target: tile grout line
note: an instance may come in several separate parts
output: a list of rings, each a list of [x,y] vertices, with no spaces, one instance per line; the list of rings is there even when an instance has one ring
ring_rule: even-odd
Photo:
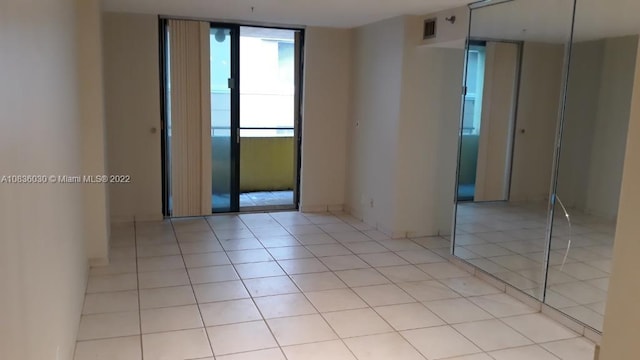
[[[544,343],[538,343],[534,341],[510,326],[503,321],[502,322],[502,318],[497,317],[492,314],[490,314],[493,318],[494,320],[498,320],[505,325],[516,332],[517,333],[521,335],[525,338],[530,341],[534,344],[539,346],[539,345]],[[457,293],[461,296],[461,298],[467,299],[468,297],[458,293],[456,290],[452,289],[448,286],[440,281],[442,279],[433,278],[433,280],[438,281],[436,282],[440,283],[448,288]],[[417,243],[411,239],[408,239],[413,242],[430,251],[431,250],[427,248],[421,244]],[[452,324],[450,324],[445,321],[443,322],[448,326],[452,328],[457,332],[457,329],[453,328]],[[554,354],[543,348],[545,351],[555,357],[555,354]],[[396,253],[393,250],[386,248],[393,253]],[[580,334],[576,334],[578,339],[579,337],[580,339]],[[552,340],[554,341],[550,341],[550,342],[561,341],[559,340]],[[487,353],[479,347],[477,347],[485,353]],[[467,337],[462,334],[459,334],[465,338]],[[439,316],[438,315],[434,313],[435,316],[439,318]],[[338,242],[344,246],[344,244],[339,241]],[[474,342],[469,339],[466,340],[468,340],[475,344]],[[373,267],[374,270],[377,270],[377,268]],[[375,311],[375,308],[371,307],[374,311]],[[409,296],[413,297],[410,293]],[[416,265],[414,264],[410,264],[414,266]],[[418,303],[423,303],[419,301],[418,301]],[[573,332],[575,332],[570,329],[569,330]],[[358,254],[353,253],[357,256]],[[366,262],[367,261],[363,259],[363,261],[365,261]],[[396,283],[392,281],[392,283],[394,283],[395,284]],[[331,236],[331,234],[328,235]],[[427,275],[429,275],[428,272]],[[381,275],[384,276],[384,274]],[[421,270],[423,269],[418,269]],[[519,347],[514,347],[517,348]]]
[[[137,222],[134,217],[133,227],[134,243],[135,260],[136,268],[136,281],[138,301],[138,315],[140,338],[140,343],[141,359],[144,360],[144,352],[142,330],[142,318],[141,297],[140,284],[139,273],[138,256],[137,236],[138,238],[137,229]]]
[[[434,313],[429,309],[420,301],[419,301],[413,296],[405,291],[401,288],[396,285],[392,280],[387,278],[384,274],[380,273],[377,269],[363,259],[362,259],[354,253],[356,256],[366,263],[371,266],[371,268],[391,282],[391,283],[409,296],[419,304],[424,307],[445,324],[444,326],[450,327],[454,331],[469,341],[473,344],[484,353],[487,354],[483,350],[472,341],[462,334],[457,331],[453,326],[446,321],[444,321],[441,317]],[[395,331],[386,333],[390,333],[396,333],[405,341],[419,354],[426,359],[426,356],[421,352],[403,335],[401,331],[397,330],[383,317],[376,311],[376,309],[363,299],[362,299],[358,293],[354,291],[352,287],[345,283],[349,289],[361,299],[364,303],[368,305],[368,309],[370,309],[383,320],[388,326]],[[450,289],[455,293],[461,296],[461,298],[466,298],[453,289],[449,288],[446,284],[440,282],[439,279],[433,278],[430,274],[426,274],[438,283]],[[318,311],[327,324],[333,329],[331,325],[326,319],[321,312]],[[329,269],[333,275],[340,279],[340,277],[336,274],[334,270]],[[396,253],[394,251],[386,247],[382,244],[380,244],[390,252],[394,254]],[[339,339],[345,344],[351,353],[351,349],[346,345],[346,344],[342,338],[338,335]],[[424,247],[421,245],[414,242],[413,240],[409,239],[411,242],[416,244],[424,248]],[[409,262],[409,264],[417,268],[415,265]],[[358,231],[362,233],[368,237],[368,236],[361,231],[356,229]],[[326,233],[331,237],[333,238],[330,233]],[[371,239],[377,243],[380,243],[378,241]],[[339,240],[338,243],[343,245]],[[421,272],[423,270],[419,268],[418,268]],[[312,302],[307,298],[310,303]],[[379,334],[372,334],[375,335],[381,335]],[[303,292],[303,295],[307,296]],[[334,332],[337,333],[334,328]],[[492,317],[494,315],[490,314]],[[364,336],[369,336],[368,334]],[[313,304],[311,305],[316,307]],[[355,357],[355,354],[352,353]],[[427,273],[423,271],[425,274]]]
[[[503,321],[503,319],[516,317],[520,316],[531,315],[541,315],[547,319],[551,320],[559,326],[575,334],[576,336],[569,339],[580,338],[582,336],[569,328],[563,325],[558,323],[549,317],[545,315],[540,312],[539,313],[520,315],[511,316],[500,318],[495,318],[503,324],[525,338],[530,341],[534,344],[539,346],[541,344],[547,343],[564,340],[568,340],[566,339],[559,339],[543,342],[537,342],[520,331],[514,327]]]
[[[180,243],[176,241],[177,244],[180,250],[180,254],[184,265],[187,272],[192,290],[193,293],[194,291],[194,296],[195,298],[195,293],[193,288],[193,284],[191,280],[190,275],[188,272],[184,258],[184,254],[182,252],[182,248],[178,245],[180,245]],[[135,232],[134,239],[135,248],[136,256],[136,271],[137,275],[139,275],[139,271],[137,252],[137,231],[135,231],[135,225],[134,223],[134,232]],[[285,271],[284,272],[284,273],[288,278],[298,289],[303,296],[308,300],[309,300],[306,296],[306,295],[299,287],[291,277],[292,276]],[[138,300],[138,305],[139,315],[141,318],[141,310],[142,312],[140,298],[139,277],[137,280]],[[394,281],[389,279],[383,274],[378,271],[377,267],[370,267],[370,269],[376,270],[377,273],[381,276],[392,282],[389,284],[398,285]],[[255,302],[254,298],[249,292],[249,296],[260,313],[262,316],[262,313]],[[312,302],[311,304],[321,317],[326,321],[326,318],[324,318],[323,313],[319,311],[318,310]],[[261,242],[260,240],[251,229],[251,228],[247,226],[247,228],[254,236],[259,242]],[[373,306],[369,305],[366,301],[364,303],[368,305],[368,309],[371,309],[379,315]],[[333,270],[329,269],[326,271],[331,273],[335,276],[337,276],[336,271],[338,270]],[[424,305],[421,301],[417,301],[417,299],[413,296],[411,294],[407,294],[415,300],[420,304]],[[346,244],[334,238],[333,240],[336,240],[339,245],[343,246]],[[206,331],[206,326],[204,323],[204,317],[203,319],[202,314],[200,311],[200,316]],[[268,248],[262,244],[262,249],[266,251],[267,252],[269,252],[269,248]],[[316,255],[312,253],[314,259],[321,261],[319,257]],[[391,253],[395,254],[397,252],[387,248],[388,252]],[[210,229],[214,231],[214,235],[215,234],[215,230],[213,230],[211,224],[207,221],[208,224]],[[327,232],[323,230],[323,233],[333,238],[331,235],[331,233],[327,233]],[[358,254],[349,249],[348,249],[352,254],[358,256],[358,259],[359,258]],[[421,244],[417,243],[419,245],[424,248],[425,248],[430,251],[432,251],[428,248],[427,248]],[[276,218],[272,217],[272,218],[282,226],[282,225]],[[502,322],[500,323],[504,323],[504,321],[503,322],[501,318],[493,317]],[[294,234],[292,234],[285,228],[286,231],[290,233],[293,237],[297,239]],[[172,222],[172,228],[175,235],[175,228]],[[432,280],[436,281],[440,283],[439,279],[433,278]],[[358,233],[363,233],[363,231],[355,229]],[[224,249],[223,250],[228,257],[228,251]],[[348,289],[353,290],[353,288],[352,287],[347,285]],[[236,264],[232,263],[231,262],[231,267],[232,265],[234,269]],[[559,341],[561,340],[552,340],[548,342],[554,342]],[[402,335],[399,330],[395,330],[394,332],[399,333]],[[245,289],[248,293],[248,289],[245,283]],[[538,343],[531,341],[534,342],[532,343],[538,345],[543,343]],[[327,325],[333,329],[333,328],[330,323]],[[378,241],[372,239],[370,240],[379,243]],[[140,328],[142,325],[141,319],[140,318]],[[196,301],[196,302],[200,308],[200,303]],[[247,225],[246,224],[243,220],[241,220],[243,224]],[[244,283],[244,279],[241,278],[240,280]],[[439,318],[438,314],[434,314],[435,316]],[[263,315],[263,322],[264,320],[266,324],[266,318],[265,320]],[[207,335],[209,342],[210,340],[208,333]],[[415,267],[415,264],[411,264],[408,264]],[[446,287],[449,288],[446,284],[442,284]],[[504,324],[508,327],[511,328],[508,324]],[[516,329],[512,329],[516,332],[519,333]],[[302,245],[305,249],[306,249],[306,245]],[[383,319],[384,321],[388,323],[384,317]],[[421,271],[427,273],[421,269],[418,269]],[[457,292],[455,290],[451,289],[453,292]],[[270,328],[270,330],[273,337],[273,333]],[[275,262],[279,261],[274,259],[274,263]],[[445,322],[444,323],[446,324],[450,326],[452,326]],[[464,298],[468,297],[462,296],[460,297]],[[343,339],[339,337],[340,340],[344,340]],[[529,340],[526,336],[522,335]],[[580,338],[579,334],[577,337]],[[359,297],[357,293],[355,294]],[[286,246],[284,247],[288,247],[290,246]],[[283,270],[281,266],[280,268]],[[210,346],[211,348],[211,344],[210,342]],[[213,350],[212,348],[212,352],[213,354]],[[369,265],[371,264],[366,263]],[[429,275],[428,272],[427,275]],[[337,278],[340,279],[340,277]],[[392,325],[391,328],[393,328]],[[279,348],[282,349],[282,347]],[[264,278],[266,277],[261,277]],[[268,327],[268,322],[267,325]],[[334,331],[335,334],[335,329]],[[141,336],[142,338],[142,333]],[[275,335],[274,338],[275,340]],[[514,347],[517,348],[519,347]],[[265,349],[260,349],[263,350]],[[501,350],[503,349],[498,349]]]
[[[297,283],[291,278],[291,274],[284,270],[274,257],[274,262],[276,262],[282,271],[284,275],[277,276],[263,277],[257,279],[263,279],[267,278],[274,277],[286,276],[289,280],[299,291],[296,293],[292,293],[272,295],[263,296],[265,297],[287,295],[299,294],[305,297],[305,298],[314,309],[318,313],[314,314],[306,314],[309,315],[320,315],[326,323],[326,320],[322,315],[322,314],[304,293],[299,287]],[[265,318],[260,309],[255,302],[255,298],[249,291],[249,295],[272,333],[273,333],[269,325],[267,320],[271,320]],[[240,219],[247,228],[253,235],[262,245],[265,251],[270,252],[251,229],[251,227],[244,222],[244,220]],[[292,234],[276,219],[271,216],[271,214],[267,213],[274,221],[284,228],[287,233],[288,233],[298,242],[300,241]],[[287,345],[289,346],[293,346],[311,344],[324,342],[329,341],[337,341],[335,340],[325,340],[321,341],[316,341],[308,343],[301,344]],[[291,315],[289,316],[273,318],[274,319],[291,318],[301,316],[307,316],[305,315]],[[339,340],[342,340],[337,333],[327,321],[327,324],[332,330]],[[310,252],[313,257],[309,257],[320,261],[314,254]],[[286,354],[282,350],[282,346],[279,344],[281,350],[286,358]],[[300,243],[300,245],[306,249],[306,245]],[[326,234],[321,228],[322,234]],[[329,273],[332,270],[328,269]],[[277,341],[276,337],[273,338]],[[351,350],[347,346],[347,349]],[[244,279],[242,279],[244,284]],[[318,225],[312,224],[316,226]]]
[[[203,317],[199,302],[197,298],[191,276],[188,270],[182,249],[178,240],[178,236],[172,219],[170,219],[171,228],[177,244],[184,267],[185,272],[189,281],[189,285],[195,300],[198,311],[202,324],[212,357],[215,359],[215,355],[213,349],[211,338],[210,338],[206,324]],[[211,229],[212,234],[218,242],[217,238]],[[208,224],[205,218],[202,219]]]
[[[352,338],[356,338],[361,337],[395,333],[407,343],[412,348],[421,356],[425,359],[427,359],[425,355],[424,355],[409,341],[404,337],[401,331],[397,330],[382,316],[376,311],[375,307],[371,305],[365,300],[355,291],[354,292],[353,287],[345,283],[348,289],[361,299],[368,307],[363,309],[370,309],[386,323],[393,331],[389,332],[359,336],[351,337]],[[422,302],[418,301],[415,297],[408,293],[398,286],[393,281],[383,274],[375,267],[373,266],[365,260],[349,249],[348,250],[350,251],[357,257],[366,263],[372,269],[389,281],[393,285],[405,293],[415,301],[415,303],[419,304],[424,307],[431,312]],[[361,230],[356,229],[356,231],[363,234],[372,241],[380,245],[384,248],[389,252],[394,254],[398,256],[394,251],[388,248],[382,244],[377,240],[373,239]],[[353,355],[357,358],[357,357],[348,346],[342,337],[338,336],[342,342]],[[344,244],[332,236],[331,233],[325,232],[325,233],[344,247]],[[415,267],[420,271],[421,271],[431,278],[432,276],[423,271],[414,264],[409,263],[408,261],[408,265],[411,265]],[[327,324],[334,329],[331,325],[326,319],[322,312],[318,311]],[[330,272],[339,279],[344,282],[336,273],[336,271],[329,269]],[[432,312],[436,317],[448,325],[445,321],[441,319],[438,315]],[[340,310],[334,312],[345,311],[350,311],[348,310]],[[410,238],[409,240],[413,243],[415,243]],[[316,255],[316,259],[320,260]],[[418,245],[422,247],[421,245],[416,243]],[[351,270],[357,270],[356,268]],[[375,284],[370,286],[376,286]],[[437,281],[435,278],[432,279]],[[395,305],[400,305],[398,304],[392,304]],[[335,330],[333,331],[337,334]],[[425,249],[429,251],[429,249]],[[445,284],[441,284],[445,286]]]
[[[500,351],[504,350],[515,349],[530,346],[537,346],[543,349],[547,353],[554,357],[558,357],[553,353],[552,353],[545,348],[540,345],[544,343],[538,343],[534,341],[525,335],[502,320],[504,318],[497,317],[490,313],[495,319],[481,320],[479,321],[486,321],[497,320],[508,328],[512,330],[516,333],[522,336],[527,340],[531,342],[532,344],[521,346],[510,347],[490,351]],[[484,353],[489,356],[491,356],[488,351],[483,350],[479,345],[456,329],[453,325],[459,325],[457,324],[450,324],[449,326],[455,331],[463,337],[469,341],[477,347]],[[473,323],[471,322],[464,322],[459,324],[469,323]],[[541,314],[541,312],[537,312],[533,314]],[[510,316],[513,317],[522,316],[520,315]],[[578,333],[578,339],[580,336]],[[567,328],[568,330],[573,331]],[[510,270],[514,272],[516,271]]]
[[[292,275],[282,269],[288,278],[300,292],[300,293],[313,308],[326,324],[333,332],[336,336],[338,340],[325,340],[328,341],[339,341],[349,352],[355,359],[359,359],[350,347],[349,347],[345,341],[338,333],[335,329],[327,320],[322,314],[322,313],[313,303],[291,276]],[[274,220],[284,228],[284,227],[278,220],[274,218]],[[315,257],[312,257],[319,261],[313,252],[309,252]],[[304,218],[311,222],[307,217],[301,214]],[[332,274],[337,277],[330,268],[329,270]],[[294,238],[298,241],[295,235],[291,234]],[[324,341],[311,342],[314,343],[320,343]],[[324,231],[321,227],[320,230],[324,232]],[[286,228],[285,230],[290,233]],[[298,344],[301,345],[307,345],[305,344]],[[342,280],[338,276],[338,279]],[[296,345],[290,345],[293,346],[298,346]],[[346,283],[344,284],[348,287]]]
[[[324,313],[331,313],[345,311],[355,310],[368,309],[372,311],[384,321],[389,327],[392,331],[374,334],[350,337],[353,338],[376,335],[389,334],[396,333],[410,345],[417,353],[426,358],[413,344],[406,339],[404,337],[399,330],[397,330],[382,316],[376,311],[375,307],[371,305],[356,292],[353,289],[353,287],[345,283],[338,275],[335,270],[328,268],[329,272],[335,276],[347,286],[347,289],[354,293],[367,307],[365,308],[352,309],[329,311]],[[345,338],[341,337],[330,323],[325,317],[323,312],[319,311],[315,305],[311,301],[302,289],[300,289],[296,282],[290,278],[290,274],[285,272],[290,279],[298,288],[300,292],[307,300],[314,307],[318,313],[324,320],[327,324],[334,332],[349,351],[357,358],[355,354],[348,346],[344,340]],[[414,303],[419,304],[429,311],[431,312],[424,304],[411,295],[407,293],[390,279],[383,274],[378,271],[376,267],[373,266],[360,257],[354,252],[347,248],[351,253],[363,261],[375,271],[383,277],[390,282],[389,284],[393,285],[405,293],[415,301]],[[354,227],[355,231],[364,235],[372,241],[379,244],[379,241],[372,239],[366,234],[361,230],[359,230]],[[325,231],[321,228],[324,232],[326,234],[342,246],[345,244],[336,239],[329,233]],[[379,245],[383,246],[387,251],[387,252],[392,253],[399,257],[394,251],[381,244]],[[313,253],[311,253],[314,257],[318,261],[322,262],[318,256]],[[446,322],[440,318],[437,314],[433,313],[435,316],[446,324]],[[408,263],[407,265],[411,265],[415,267],[415,264]],[[350,223],[342,222],[350,226]],[[423,271],[419,267],[418,270]],[[431,276],[425,273],[427,276],[431,277]],[[359,270],[357,269],[350,269],[353,270]],[[400,305],[398,304],[391,304],[394,305]],[[295,237],[295,235],[291,235]],[[416,244],[420,246],[420,244]],[[445,284],[441,284],[445,286]]]
[[[262,321],[265,325],[269,331],[274,341],[278,346],[278,348],[286,360],[287,357],[283,350],[267,320],[255,301],[255,300],[249,289],[237,270],[236,265],[231,260],[228,256],[228,251],[223,248],[225,254],[229,260],[230,264],[238,276],[240,282],[243,286],[253,305],[260,315]],[[256,239],[258,241],[253,232],[239,215],[237,217],[239,220]],[[215,231],[209,221],[205,220],[213,233],[214,232],[215,235]],[[284,272],[279,263],[274,260],[280,269]],[[249,350],[252,351],[259,351],[265,349],[260,349],[258,350]]]

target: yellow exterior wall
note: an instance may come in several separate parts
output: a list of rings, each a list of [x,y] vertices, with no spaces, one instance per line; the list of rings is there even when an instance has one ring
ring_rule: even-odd
[[[294,137],[241,137],[240,162],[240,192],[282,190],[289,190],[293,189],[295,176],[294,167]]]

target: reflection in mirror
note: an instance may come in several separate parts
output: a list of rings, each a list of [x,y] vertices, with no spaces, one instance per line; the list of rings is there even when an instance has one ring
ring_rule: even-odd
[[[548,207],[554,159],[554,152],[564,79],[565,55],[571,36],[574,0],[516,0],[508,2],[484,2],[485,6],[472,9],[466,72],[466,91],[460,137],[456,214],[454,234],[454,255],[466,261],[541,300],[544,293],[546,239],[548,238]]]
[[[509,184],[511,169],[512,142],[515,114],[515,107],[518,84],[518,75],[520,59],[520,43],[492,41],[473,41],[469,47],[468,56],[467,78],[461,143],[462,147],[458,191],[458,199],[468,201],[508,201]]]
[[[545,302],[601,332],[610,271],[614,237],[623,166],[638,42],[638,35],[598,39],[585,35],[589,28],[582,25],[580,7],[577,8],[576,39],[573,45],[558,173],[557,199],[553,223],[550,259]],[[563,205],[569,215],[567,220]]]

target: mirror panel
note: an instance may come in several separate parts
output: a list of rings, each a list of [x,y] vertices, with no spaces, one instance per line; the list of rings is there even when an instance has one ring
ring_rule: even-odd
[[[574,318],[597,331],[601,331],[612,261],[614,239],[639,39],[624,23],[609,20],[621,5],[603,6],[597,2],[580,2],[574,12],[574,0],[495,0],[472,5],[465,77],[466,88],[460,134],[453,253],[458,257]],[[594,22],[593,13],[603,13],[602,18]]]
[[[466,93],[461,124],[458,169],[456,211],[453,254],[540,300],[544,297],[545,263],[549,224],[549,198],[553,175],[555,148],[565,73],[565,56],[571,37],[574,0],[515,0],[508,2],[484,2],[485,6],[472,9],[465,78]]]
[[[575,39],[573,43],[559,161],[550,257],[545,302],[596,330],[601,331],[612,259],[617,213],[630,112],[631,98],[639,36],[614,36],[603,38],[594,36],[588,5],[584,9],[579,2],[576,12]]]

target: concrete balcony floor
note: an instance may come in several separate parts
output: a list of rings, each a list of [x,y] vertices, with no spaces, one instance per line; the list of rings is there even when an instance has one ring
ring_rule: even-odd
[[[249,192],[245,192],[240,195],[240,207],[270,206],[293,205],[293,191],[289,190],[287,191],[271,191]]]

